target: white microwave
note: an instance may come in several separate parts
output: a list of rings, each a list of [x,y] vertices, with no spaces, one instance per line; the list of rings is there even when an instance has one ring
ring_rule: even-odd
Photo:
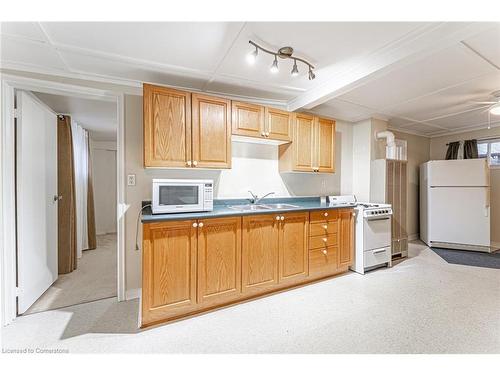
[[[213,211],[213,180],[170,179],[153,179],[152,194],[152,214],[175,213],[188,212],[209,211]]]

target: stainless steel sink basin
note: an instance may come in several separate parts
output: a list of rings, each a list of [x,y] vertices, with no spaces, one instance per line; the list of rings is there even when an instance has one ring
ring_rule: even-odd
[[[276,204],[264,204],[271,209],[287,209],[298,208],[300,207],[295,205],[289,204],[285,204],[280,203]]]
[[[242,205],[239,205],[229,206],[229,208],[242,211],[255,211],[268,210],[271,208],[266,205],[254,204],[246,204]]]
[[[288,204],[283,204],[280,203],[276,204],[251,204],[239,205],[229,206],[229,208],[242,211],[259,211],[268,210],[283,209],[287,209],[298,208],[299,206]]]

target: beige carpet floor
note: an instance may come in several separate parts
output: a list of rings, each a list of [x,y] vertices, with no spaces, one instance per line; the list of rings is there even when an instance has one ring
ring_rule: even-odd
[[[117,295],[117,267],[116,234],[107,234],[97,236],[97,249],[84,251],[82,257],[78,261],[77,269],[69,274],[60,275],[56,281],[28,310],[25,315],[74,305],[106,298],[112,297]]]

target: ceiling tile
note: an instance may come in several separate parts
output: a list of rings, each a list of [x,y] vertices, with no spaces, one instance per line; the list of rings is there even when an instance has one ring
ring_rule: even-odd
[[[471,80],[463,84],[459,85],[394,106],[387,108],[387,111],[399,115],[417,120],[426,122],[430,119],[446,115],[464,111],[477,107],[476,101],[487,101],[491,99],[491,93],[496,90],[500,89],[500,72],[498,72]]]
[[[44,43],[22,40],[13,39],[3,35],[1,37],[1,47],[0,60],[4,63],[13,63],[22,64],[44,68],[60,69],[64,69],[65,65],[57,53],[51,47]]]
[[[403,126],[408,125],[414,123],[414,122],[407,119],[400,118],[396,117],[391,117],[388,122],[390,126],[398,128],[401,127],[405,127]]]
[[[13,36],[20,37],[32,40],[45,42],[47,40],[37,22],[0,22],[0,34]]]
[[[373,108],[378,108],[383,112],[383,108],[394,108],[395,105],[418,97],[471,79],[483,75],[496,72],[497,70],[463,45],[457,45],[405,66],[373,80],[367,84],[351,91],[339,98]]]
[[[370,117],[377,111],[351,103],[347,102],[337,99],[333,99],[312,109],[312,112],[337,119],[348,121],[359,121]]]
[[[195,69],[206,72],[213,71],[228,49],[241,28],[243,23],[217,22],[205,22],[201,23],[189,22],[56,22],[52,23],[42,23],[53,43],[65,45],[142,60],[148,62],[165,64],[182,68]]]
[[[255,23],[247,23],[219,69],[219,73],[230,76],[306,89],[320,83],[327,75],[325,71],[335,70],[336,65],[344,67],[383,47],[423,24],[418,23],[318,22],[259,22]],[[269,70],[274,58],[270,55],[259,51],[256,63],[250,66],[246,61],[246,55],[253,50],[248,40],[252,40],[271,50],[276,50],[284,46],[292,46],[296,56],[304,58],[312,63],[316,68],[316,78],[313,82],[307,79],[307,67],[298,62],[299,76],[292,78],[290,74],[294,61],[278,59],[279,73],[272,74]]]
[[[404,131],[404,130],[408,131],[423,135],[430,135],[438,131],[441,131],[441,129],[428,125],[420,123],[413,123],[413,124],[403,127],[405,128],[400,130]]]
[[[253,98],[265,100],[274,100],[283,101],[283,105],[285,105],[287,101],[293,98],[298,93],[295,91],[289,91],[277,88],[274,90],[271,88],[264,87],[257,83],[243,82],[236,80],[226,80],[220,77],[204,85],[204,90],[208,92],[245,97],[248,98]]]
[[[139,66],[132,64],[113,61],[98,57],[85,56],[77,53],[61,52],[61,54],[68,65],[74,72],[83,73],[94,74],[116,78],[174,86],[201,90],[208,79],[207,75],[190,76],[174,74],[162,72],[160,68],[153,69]]]
[[[452,130],[454,130],[465,127],[479,126],[479,125],[488,123],[488,115],[487,110],[483,109],[480,109],[471,111],[438,119],[427,121],[427,123],[434,124]],[[492,116],[492,121],[494,121],[494,116]]]
[[[495,27],[466,40],[465,41],[468,45],[480,54],[500,68],[500,25]]]

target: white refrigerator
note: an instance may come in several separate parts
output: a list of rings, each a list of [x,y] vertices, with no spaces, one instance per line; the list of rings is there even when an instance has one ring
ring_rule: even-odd
[[[462,160],[436,160],[425,163],[420,166],[420,238],[429,246],[465,250],[491,252],[490,241],[490,183],[489,168],[486,159],[466,159]]]

